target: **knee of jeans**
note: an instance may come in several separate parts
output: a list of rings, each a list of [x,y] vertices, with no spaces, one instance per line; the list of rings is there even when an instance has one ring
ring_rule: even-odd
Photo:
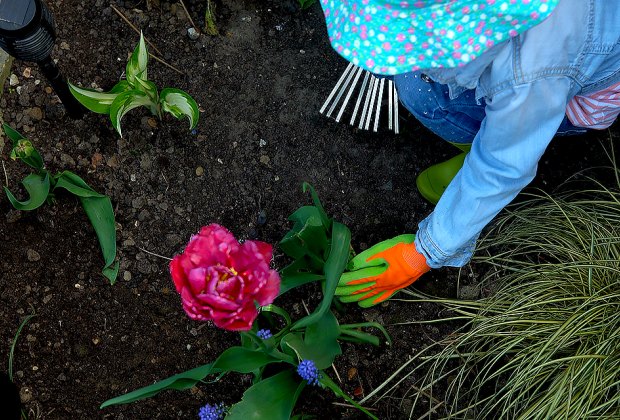
[[[438,94],[443,94],[443,89],[438,88],[437,84],[422,76],[421,72],[412,72],[394,76],[394,82],[397,89],[400,101],[406,109],[419,119],[435,119],[442,118],[446,113],[440,105]]]

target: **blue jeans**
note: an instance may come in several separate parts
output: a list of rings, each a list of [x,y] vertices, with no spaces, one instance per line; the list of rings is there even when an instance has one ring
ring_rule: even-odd
[[[435,134],[448,142],[463,144],[470,144],[478,132],[485,115],[485,102],[483,98],[477,103],[474,90],[469,90],[450,100],[448,86],[433,81],[421,72],[414,72],[394,76],[393,80],[397,88],[400,101],[406,109],[414,115],[418,121]],[[565,136],[583,134],[587,129],[574,126],[565,116],[555,136]]]

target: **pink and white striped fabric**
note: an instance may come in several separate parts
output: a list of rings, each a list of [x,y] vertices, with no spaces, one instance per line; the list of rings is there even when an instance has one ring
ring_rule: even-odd
[[[620,113],[620,82],[603,90],[584,96],[576,95],[567,105],[566,113],[569,120],[574,126],[593,129],[605,129],[611,126]]]

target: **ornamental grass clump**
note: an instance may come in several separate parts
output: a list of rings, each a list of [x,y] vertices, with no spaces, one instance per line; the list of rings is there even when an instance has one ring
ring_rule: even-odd
[[[410,385],[413,377],[424,377],[413,389],[419,389],[414,395],[408,394],[417,410],[429,410],[421,402],[431,400],[431,409],[453,418],[506,419],[553,419],[620,418],[620,189],[611,190],[596,182],[593,189],[580,189],[554,196],[539,193],[511,209],[501,217],[479,245],[484,257],[478,257],[477,263],[490,268],[482,283],[496,292],[478,301],[442,300],[410,292],[416,302],[440,302],[458,315],[452,318],[466,321],[463,328],[405,364],[372,394],[386,396],[401,392],[406,384]]]

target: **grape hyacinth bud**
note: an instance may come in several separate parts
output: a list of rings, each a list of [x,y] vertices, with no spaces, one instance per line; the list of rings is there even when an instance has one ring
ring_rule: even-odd
[[[270,330],[268,329],[261,329],[257,331],[256,335],[260,338],[264,340],[266,340],[272,337],[272,334]]]
[[[305,380],[311,385],[318,385],[320,377],[318,369],[315,364],[313,360],[302,360],[299,364],[297,368],[297,374]]]
[[[222,420],[226,412],[226,409],[223,403],[217,404],[207,404],[199,409],[199,420]]]

